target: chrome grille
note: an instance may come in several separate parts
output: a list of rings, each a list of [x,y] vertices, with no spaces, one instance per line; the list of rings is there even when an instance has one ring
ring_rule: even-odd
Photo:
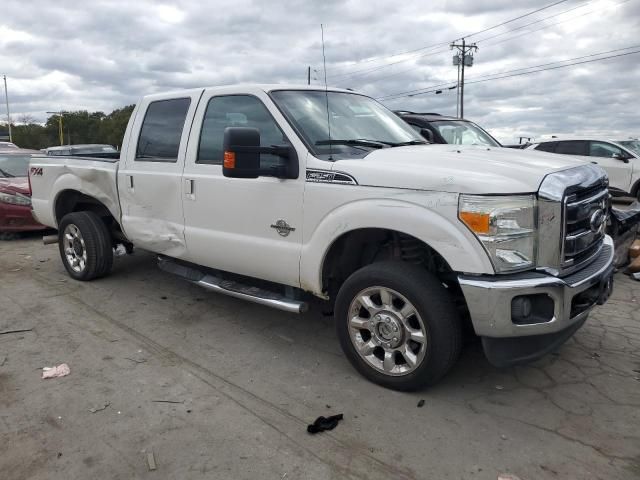
[[[607,187],[599,184],[588,188],[578,190],[566,196],[564,200],[564,216],[565,221],[562,257],[562,269],[574,268],[588,261],[599,252],[605,234],[606,222],[606,213],[608,209],[609,195]],[[599,220],[601,225],[594,225]]]
[[[538,234],[537,257],[538,269],[557,276],[569,275],[590,263],[601,250],[605,235],[606,221],[598,228],[592,228],[594,214],[600,209],[608,213],[609,194],[606,174],[598,165],[587,164],[556,172],[546,176],[541,183],[538,194]]]

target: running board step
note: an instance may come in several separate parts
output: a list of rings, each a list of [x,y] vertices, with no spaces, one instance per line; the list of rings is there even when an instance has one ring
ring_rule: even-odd
[[[223,279],[215,275],[209,273],[205,273],[195,268],[178,263],[166,257],[159,256],[158,259],[158,265],[161,270],[180,276],[202,287],[212,291],[277,309],[293,313],[305,313],[308,309],[308,305],[306,302],[290,299],[281,294],[257,287],[226,279]]]

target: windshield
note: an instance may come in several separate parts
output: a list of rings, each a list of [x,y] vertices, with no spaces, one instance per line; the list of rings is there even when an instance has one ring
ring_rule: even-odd
[[[4,155],[0,154],[0,177],[8,178],[13,177],[28,177],[28,168],[31,155]]]
[[[478,145],[485,146],[500,147],[500,144],[496,141],[487,133],[479,127],[471,122],[451,120],[452,121],[439,121],[431,122],[431,124],[438,132],[448,144],[469,145]]]
[[[97,144],[96,146],[84,147],[80,147],[72,148],[71,153],[74,155],[79,155],[99,153],[113,153],[118,151],[114,147],[107,145],[102,146]]]
[[[357,94],[306,90],[272,92],[272,98],[294,128],[302,137],[313,153],[320,158],[332,160],[347,158],[362,158],[374,149],[414,144],[422,144],[427,143],[409,125],[383,106],[371,98]],[[331,115],[327,116],[327,100]]]
[[[630,150],[636,154],[636,155],[640,156],[640,140],[624,140],[626,141],[621,141],[615,142]]]

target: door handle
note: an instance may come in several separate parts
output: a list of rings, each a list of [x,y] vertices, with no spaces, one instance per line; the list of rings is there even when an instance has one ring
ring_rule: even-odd
[[[134,188],[134,180],[132,175],[127,175],[129,189],[133,190]]]
[[[193,179],[186,179],[185,182],[185,193],[188,195],[194,195],[195,183]]]

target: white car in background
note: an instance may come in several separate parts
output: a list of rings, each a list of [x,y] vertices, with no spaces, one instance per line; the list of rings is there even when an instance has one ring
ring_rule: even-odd
[[[640,140],[636,139],[616,140],[610,138],[598,137],[581,138],[575,137],[553,138],[532,144],[526,148],[547,152],[575,156],[587,162],[596,163],[608,173],[611,194],[625,195],[630,194],[634,197],[640,199]]]
[[[16,150],[20,148],[12,142],[0,141],[0,150]]]

